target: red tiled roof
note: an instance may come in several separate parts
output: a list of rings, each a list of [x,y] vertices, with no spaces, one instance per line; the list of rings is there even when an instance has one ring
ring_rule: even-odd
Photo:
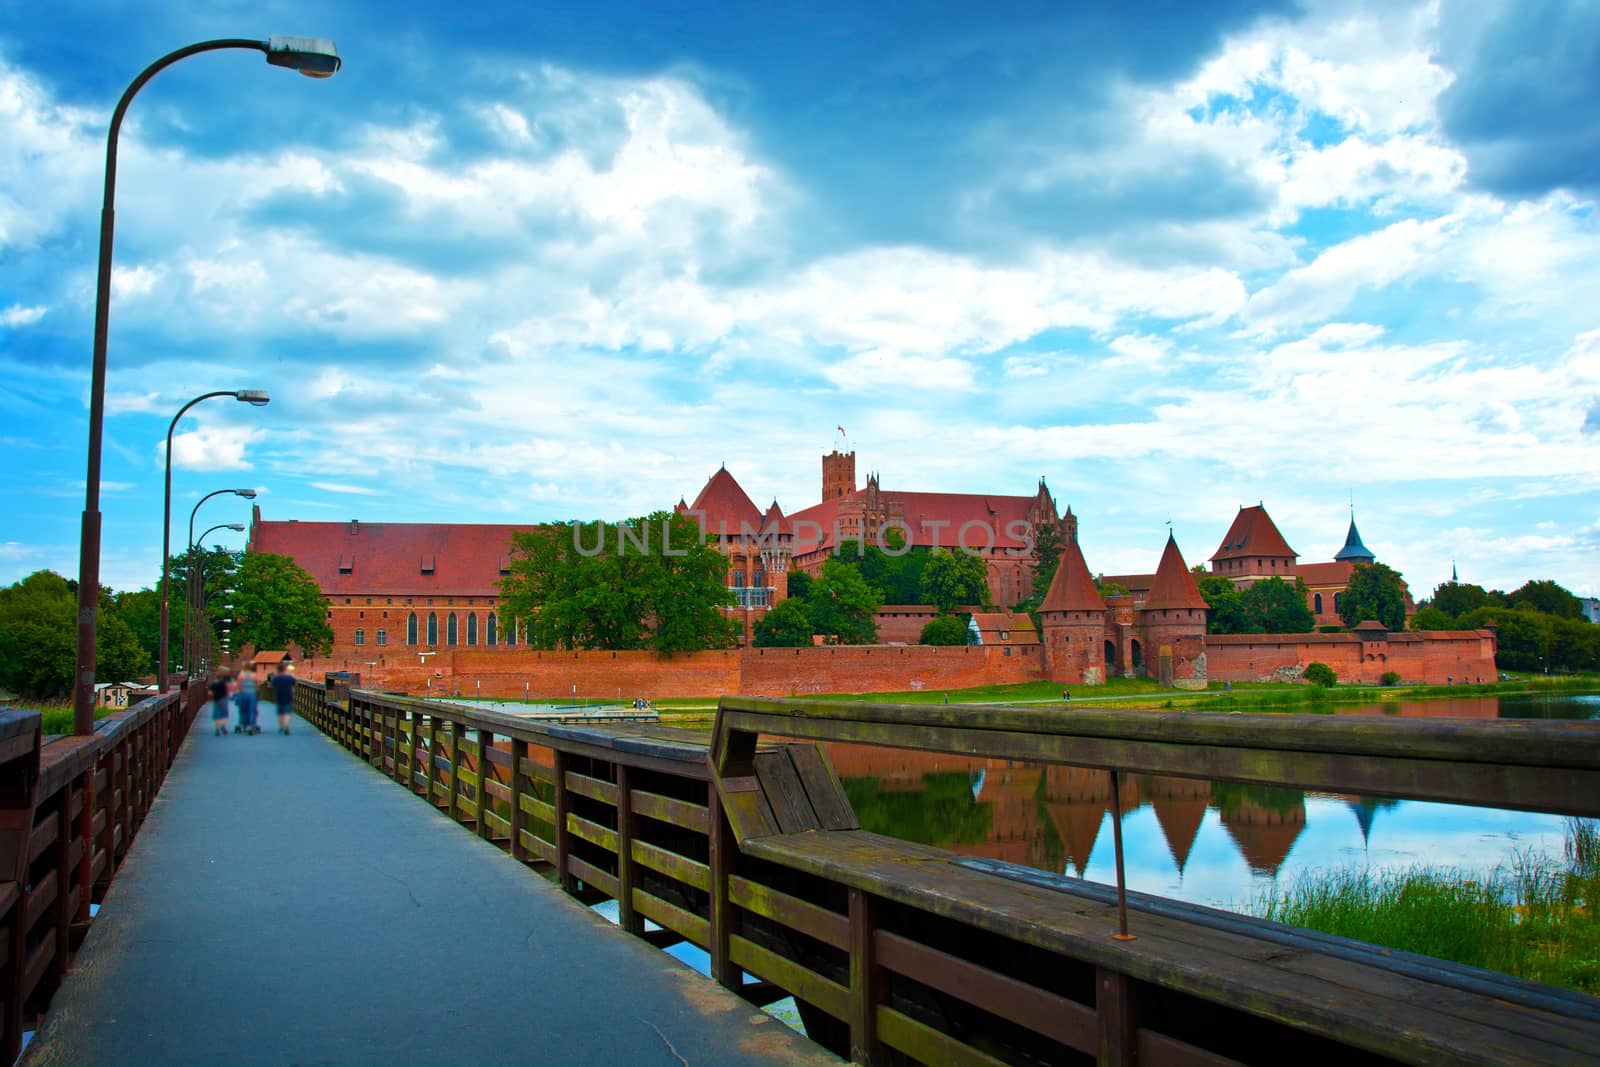
[[[925,492],[879,491],[879,498],[887,509],[898,503],[912,547],[958,547],[1021,550],[1030,547],[1027,516],[1038,497]],[[868,490],[864,489],[826,501],[792,514],[789,518],[796,534],[795,555],[832,550],[841,539],[838,520],[841,503],[863,499]]]
[[[791,521],[784,516],[776,500],[774,500],[762,519],[761,533],[765,536],[784,536],[792,534],[793,530]]]
[[[1108,610],[1090,574],[1076,539],[1069,539],[1063,549],[1059,565],[1039,609],[1043,612],[1070,611],[1103,611]]]
[[[1199,592],[1194,577],[1189,570],[1173,537],[1169,533],[1169,538],[1163,553],[1155,576],[1143,606],[1145,610],[1182,609],[1205,609],[1209,606]]]
[[[1001,611],[992,613],[974,612],[971,617],[986,644],[1038,644],[1038,634],[1030,617],[1024,612]],[[1009,635],[1002,640],[1001,634]]]
[[[534,530],[537,526],[500,524],[315,522],[257,520],[252,531],[250,551],[288,555],[314,576],[324,594],[498,596],[501,571],[509,562],[512,532]]]
[[[1341,589],[1347,585],[1353,573],[1354,567],[1351,563],[1335,561],[1297,565],[1290,577],[1298,577],[1309,587],[1323,589],[1337,587]]]
[[[1283,557],[1294,558],[1298,555],[1286,542],[1263,506],[1242,507],[1211,560],[1231,559],[1251,557]]]
[[[1148,573],[1142,574],[1100,575],[1100,584],[1109,585],[1115,584],[1127,590],[1132,594],[1147,592],[1153,583],[1155,575]]]
[[[763,515],[726,468],[722,467],[714,473],[688,510],[689,514],[697,518],[705,532],[735,536],[745,529],[758,533],[763,523]]]

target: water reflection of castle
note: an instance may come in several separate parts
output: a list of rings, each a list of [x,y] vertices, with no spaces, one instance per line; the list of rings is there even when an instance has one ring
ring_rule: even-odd
[[[1111,808],[1109,776],[1105,771],[842,744],[828,747],[838,773],[852,789],[863,826],[877,832],[924,841],[960,852],[1051,870],[1083,874]],[[1128,775],[1121,784],[1124,814],[1149,804],[1180,874],[1185,869],[1208,808],[1216,808],[1223,826],[1253,873],[1276,874],[1306,826],[1305,794],[1301,791],[1145,775]],[[989,816],[981,840],[975,840],[971,820],[943,810],[949,825],[933,827],[927,811],[908,816],[910,794],[932,795],[935,783],[941,803],[949,804],[953,793]],[[1376,812],[1386,802],[1344,796],[1366,839]],[[942,788],[953,780],[965,779],[968,788]]]

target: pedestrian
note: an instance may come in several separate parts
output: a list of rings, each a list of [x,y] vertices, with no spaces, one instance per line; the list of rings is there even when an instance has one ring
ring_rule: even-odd
[[[226,736],[229,715],[228,706],[228,677],[226,672],[219,672],[209,684],[209,693],[211,700],[214,735]]]
[[[279,720],[279,732],[287,736],[290,732],[290,718],[292,711],[292,703],[295,680],[289,669],[287,661],[280,661],[277,673],[270,677]]]
[[[256,723],[256,716],[258,696],[256,683],[251,668],[239,671],[234,696],[234,701],[239,711],[239,731],[249,735],[259,733],[259,728]]]

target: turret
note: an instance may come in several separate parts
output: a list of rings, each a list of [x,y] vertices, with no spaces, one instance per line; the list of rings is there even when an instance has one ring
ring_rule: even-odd
[[[1104,645],[1107,608],[1091,576],[1076,539],[1070,539],[1064,544],[1056,572],[1040,608],[1045,672],[1052,681],[1064,683],[1103,684],[1105,677]]]
[[[1142,647],[1140,658],[1147,674],[1165,684],[1186,688],[1204,688],[1206,676],[1205,645],[1207,603],[1202,596],[1171,533],[1144,604],[1136,614],[1136,627]]]

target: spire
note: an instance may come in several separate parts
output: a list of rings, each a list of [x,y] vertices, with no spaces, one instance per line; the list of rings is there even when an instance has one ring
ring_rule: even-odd
[[[1183,558],[1171,532],[1145,601],[1144,610],[1179,609],[1191,609],[1206,610],[1209,605],[1200,594],[1196,583]]]
[[[1077,540],[1073,536],[1063,547],[1057,569],[1039,609],[1041,613],[1073,611],[1107,611],[1106,606],[1088,569]]]
[[[1452,561],[1451,584],[1458,584],[1458,581],[1456,565],[1454,559]]]
[[[1362,542],[1354,520],[1352,510],[1352,516],[1350,522],[1345,545],[1334,557],[1335,561],[1368,564],[1375,562],[1375,556]]]

